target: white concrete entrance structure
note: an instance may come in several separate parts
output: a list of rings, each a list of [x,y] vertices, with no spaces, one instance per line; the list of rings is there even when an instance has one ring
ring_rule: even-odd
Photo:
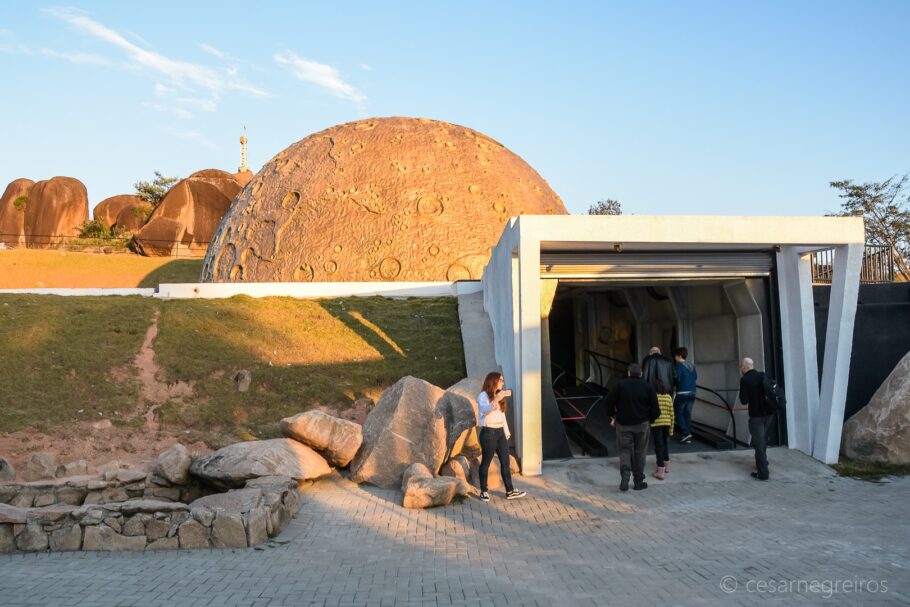
[[[525,474],[540,474],[542,466],[541,390],[541,253],[585,253],[587,260],[600,253],[613,265],[614,275],[640,279],[662,279],[664,283],[671,274],[638,265],[624,271],[623,252],[632,260],[637,253],[660,253],[693,257],[696,271],[688,279],[725,276],[723,260],[762,252],[774,256],[783,352],[783,381],[788,393],[787,420],[789,446],[828,464],[837,462],[843,417],[864,239],[862,218],[800,217],[591,216],[522,216],[509,221],[483,274],[484,304],[493,325],[496,359],[514,393],[516,447]],[[819,384],[809,253],[834,248],[834,271],[822,377]]]

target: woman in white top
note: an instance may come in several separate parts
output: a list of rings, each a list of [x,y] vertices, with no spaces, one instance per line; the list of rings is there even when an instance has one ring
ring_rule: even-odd
[[[510,433],[505,415],[505,398],[511,396],[511,390],[503,390],[504,382],[502,374],[494,371],[486,376],[482,390],[477,399],[480,418],[479,423],[480,428],[479,439],[482,455],[479,471],[479,477],[481,488],[480,499],[486,503],[491,499],[488,490],[488,471],[494,455],[499,455],[500,469],[507,499],[517,499],[525,496],[527,492],[515,490],[512,481],[510,467],[510,454],[508,444]]]

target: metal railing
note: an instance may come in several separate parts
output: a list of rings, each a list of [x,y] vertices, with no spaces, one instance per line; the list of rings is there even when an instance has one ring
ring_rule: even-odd
[[[596,374],[594,383],[606,388],[603,382],[605,368],[611,375],[615,376],[616,367],[624,367],[623,372],[619,375],[619,379],[625,376],[630,362],[618,359],[589,350],[584,351],[595,364]],[[736,409],[730,401],[719,392],[738,392],[738,389],[714,389],[697,384],[697,389],[716,397],[723,405],[710,401],[696,395],[696,401],[726,410],[730,418],[733,437],[731,443],[732,448],[736,448],[738,443],[736,429],[736,421],[734,412],[742,409]]]
[[[890,246],[876,245],[865,245],[861,269],[860,282],[864,284],[895,282],[900,274],[904,280],[910,280],[910,273],[901,255]],[[811,253],[811,262],[812,280],[814,284],[831,284],[833,279],[833,268],[835,253],[834,248]]]
[[[559,410],[561,421],[566,422],[574,422],[579,424],[583,435],[588,436],[587,425],[593,411],[603,400],[605,395],[592,388],[588,383],[567,371],[557,364],[551,362],[552,376],[552,388]],[[569,388],[582,392],[573,395],[567,394],[558,385],[563,378],[569,383]],[[591,450],[590,440],[586,438],[581,441],[577,441],[582,450],[582,455],[587,455]]]

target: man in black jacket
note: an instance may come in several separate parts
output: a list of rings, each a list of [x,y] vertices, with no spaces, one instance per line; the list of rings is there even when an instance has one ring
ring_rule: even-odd
[[[750,358],[743,358],[740,369],[742,374],[740,382],[739,398],[741,403],[748,405],[749,419],[749,429],[751,437],[751,443],[755,451],[755,457],[756,471],[751,473],[751,477],[761,480],[769,480],[769,466],[766,454],[767,442],[767,435],[773,416],[773,411],[769,411],[765,402],[764,379],[764,373],[759,372],[754,369],[754,361]]]
[[[642,363],[642,367],[643,379],[652,385],[656,389],[659,383],[671,394],[676,390],[677,381],[674,362],[663,356],[659,347],[655,346],[649,349],[649,355],[645,357]]]
[[[644,479],[645,452],[650,431],[650,423],[659,418],[660,412],[655,388],[642,379],[642,368],[633,362],[628,369],[628,377],[620,381],[608,394],[606,400],[607,412],[611,417],[611,424],[615,425],[619,450],[621,478],[620,491],[627,491],[629,487],[629,477],[633,476],[635,490],[647,489],[647,484]]]

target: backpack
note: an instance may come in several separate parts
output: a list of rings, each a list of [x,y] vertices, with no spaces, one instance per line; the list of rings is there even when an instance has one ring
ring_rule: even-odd
[[[779,413],[784,413],[786,409],[786,400],[784,390],[776,380],[765,374],[762,381],[764,401],[764,409],[768,414]]]

